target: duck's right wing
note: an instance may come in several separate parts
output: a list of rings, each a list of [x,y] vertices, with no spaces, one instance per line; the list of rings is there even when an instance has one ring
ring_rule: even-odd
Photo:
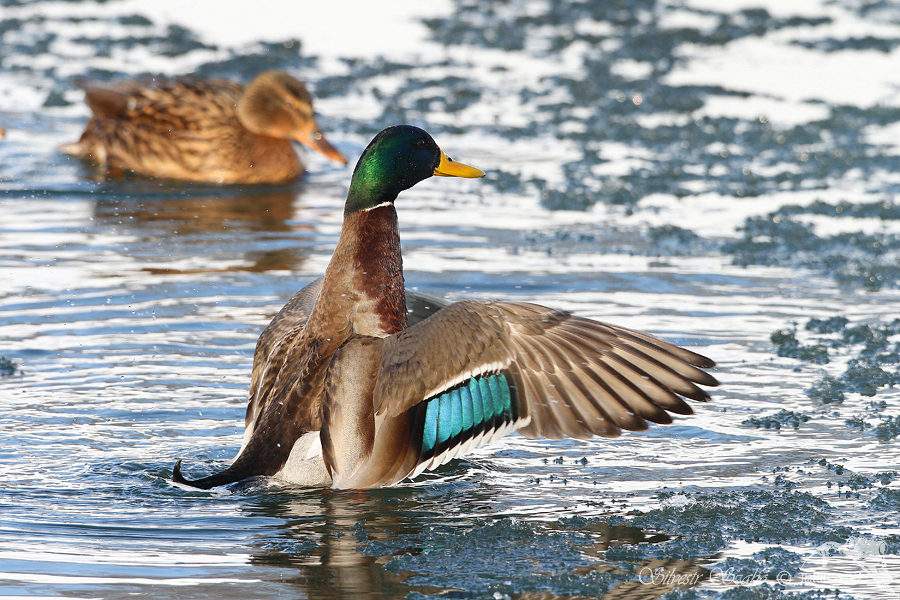
[[[709,396],[702,386],[717,386],[716,379],[701,369],[715,366],[708,358],[649,335],[533,304],[517,302],[462,301],[450,305],[424,321],[385,339],[373,400],[375,416],[390,419],[415,412],[416,443],[421,445],[416,469],[433,468],[470,448],[515,430],[529,437],[563,438],[618,435],[622,430],[645,430],[648,422],[671,423],[670,413],[689,414],[693,411],[684,398],[705,402]]]

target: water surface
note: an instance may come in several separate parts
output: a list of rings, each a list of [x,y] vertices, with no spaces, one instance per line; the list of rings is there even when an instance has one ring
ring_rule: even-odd
[[[160,2],[151,9],[134,2],[4,2],[0,22],[0,240],[0,595],[10,597],[151,598],[654,598],[897,598],[900,588],[900,462],[897,458],[900,372],[898,178],[900,10],[891,3],[688,2],[457,2],[414,12],[394,6],[395,37],[379,27],[343,46],[340,36],[287,36],[275,2],[235,32],[225,4],[222,24]],[[128,177],[113,179],[54,150],[77,138],[88,115],[75,81],[190,72],[246,80],[266,68],[283,68],[306,79],[315,91],[322,129],[353,161],[380,128],[405,121],[428,129],[448,154],[489,172],[484,181],[428,180],[397,200],[408,286],[449,298],[486,297],[534,301],[657,334],[716,359],[722,387],[689,418],[612,440],[552,441],[511,437],[397,488],[362,492],[304,490],[262,481],[206,492],[184,490],[169,480],[176,457],[196,476],[226,465],[239,448],[253,346],[262,328],[294,291],[323,272],[337,238],[350,171],[308,154],[309,176],[292,186],[218,188]],[[346,19],[366,22],[350,5]]]

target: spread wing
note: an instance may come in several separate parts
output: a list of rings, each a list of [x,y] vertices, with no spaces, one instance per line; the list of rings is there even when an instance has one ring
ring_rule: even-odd
[[[515,430],[529,437],[565,437],[616,436],[623,430],[646,430],[648,422],[671,423],[670,413],[689,414],[693,411],[684,399],[707,401],[710,395],[697,385],[716,386],[719,382],[701,369],[715,366],[712,360],[649,335],[529,303],[466,301],[447,306],[426,320],[385,339],[373,402],[375,414],[391,418],[415,409],[417,417],[413,418],[422,449],[418,469],[433,468],[465,450]]]

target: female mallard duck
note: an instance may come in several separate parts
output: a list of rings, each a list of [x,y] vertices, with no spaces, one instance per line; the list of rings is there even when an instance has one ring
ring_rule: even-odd
[[[380,132],[361,156],[351,179],[341,235],[325,275],[297,293],[266,328],[256,345],[243,445],[232,465],[217,474],[190,482],[182,476],[178,460],[172,477],[176,482],[206,489],[255,476],[271,476],[302,485],[358,489],[390,485],[444,463],[466,451],[516,430],[528,437],[566,437],[615,436],[622,430],[644,430],[648,422],[671,423],[670,413],[691,414],[682,397],[704,402],[710,396],[696,385],[716,386],[718,381],[698,367],[714,367],[712,360],[648,335],[524,302],[463,301],[440,307],[417,295],[405,294],[395,200],[400,192],[431,176],[483,177],[482,171],[448,159],[426,132],[412,126],[397,126]],[[408,324],[408,301],[414,316],[428,318]]]
[[[79,141],[59,148],[65,153],[88,159],[106,168],[133,171],[147,176],[224,184],[257,184],[286,182],[304,173],[291,141],[296,140],[345,165],[347,160],[323,137],[314,119],[311,95],[300,81],[286,73],[270,70],[259,75],[246,87],[226,80],[187,78],[152,82],[126,82],[110,87],[93,84],[83,85],[93,115]]]

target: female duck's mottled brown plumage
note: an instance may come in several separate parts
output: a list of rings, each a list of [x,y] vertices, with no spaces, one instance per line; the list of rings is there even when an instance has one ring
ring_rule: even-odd
[[[223,80],[190,78],[144,82],[125,82],[110,86],[85,84],[86,101],[94,114],[79,141],[59,148],[65,153],[84,158],[114,170],[127,170],[149,176],[212,183],[277,183],[292,180],[304,172],[291,140],[299,141],[344,165],[347,160],[324,139],[314,119],[311,96],[302,83],[284,72],[270,71],[261,74],[246,86]]]
[[[393,484],[515,430],[532,438],[615,436],[623,430],[646,430],[648,422],[671,423],[670,413],[691,414],[686,398],[703,402],[710,397],[699,385],[716,386],[716,380],[700,368],[715,366],[712,360],[648,335],[530,303],[514,302],[464,301],[448,305],[404,290],[395,201],[398,193],[433,175],[480,177],[482,172],[448,159],[424,130],[402,125],[382,131],[367,148],[353,173],[340,239],[324,276],[296,294],[263,332],[256,347],[243,445],[233,464],[220,473],[194,481],[185,480],[177,462],[172,476],[176,482],[206,489],[255,476],[273,476],[301,485],[364,488]]]

